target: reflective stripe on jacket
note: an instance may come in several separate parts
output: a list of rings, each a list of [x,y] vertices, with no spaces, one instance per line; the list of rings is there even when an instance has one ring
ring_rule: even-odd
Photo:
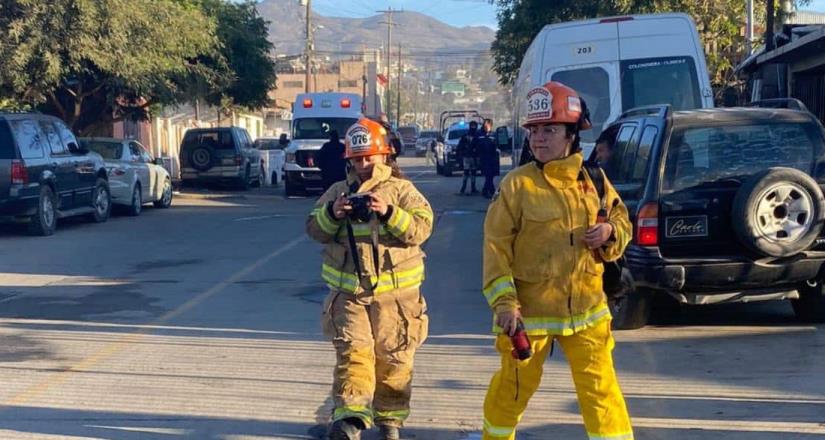
[[[360,185],[357,192],[377,192],[392,206],[391,216],[377,226],[379,234],[378,247],[380,268],[376,274],[371,245],[371,224],[352,221],[352,228],[358,250],[359,263],[365,280],[358,280],[347,236],[346,220],[336,220],[330,214],[328,206],[342,193],[349,193],[350,185],[358,180],[353,170],[346,181],[336,182],[319,199],[307,220],[307,233],[318,242],[325,244],[321,276],[330,288],[356,293],[362,292],[365,286],[375,286],[375,294],[401,288],[420,286],[424,278],[424,254],[420,247],[431,235],[433,223],[433,212],[428,202],[409,180],[392,177],[390,167],[381,164],[374,166],[373,177]]]
[[[583,241],[586,230],[595,224],[600,202],[597,192],[587,173],[582,171],[582,155],[574,154],[567,158],[547,163],[541,170],[536,163],[529,163],[511,172],[501,181],[499,193],[488,209],[484,226],[483,268],[484,284],[483,294],[494,311],[520,309],[528,333],[568,335],[610,318],[602,285],[603,266],[594,259],[593,251],[587,248]],[[608,222],[613,225],[613,236],[598,252],[604,261],[613,261],[620,257],[631,238],[632,229],[625,206],[610,183],[605,179],[606,205],[608,209]]]

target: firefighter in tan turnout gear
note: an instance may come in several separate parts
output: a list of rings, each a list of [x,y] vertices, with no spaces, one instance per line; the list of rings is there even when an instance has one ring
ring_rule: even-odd
[[[602,285],[603,261],[612,261],[620,257],[632,234],[626,208],[609,182],[604,178],[605,196],[602,201],[586,169],[579,148],[579,131],[590,127],[585,104],[574,90],[558,82],[550,82],[529,91],[526,97],[527,120],[524,125],[530,132],[530,143],[535,159],[511,172],[501,182],[499,192],[489,208],[484,225],[483,271],[484,294],[495,315],[496,347],[501,356],[501,368],[492,379],[485,399],[483,439],[514,439],[516,426],[541,379],[543,363],[557,340],[569,362],[587,434],[591,440],[631,440],[633,433],[624,399],[615,374],[612,358],[614,343],[610,328],[611,317]]]
[[[347,130],[345,138],[345,156],[352,165],[346,180],[335,183],[321,197],[307,220],[307,231],[312,238],[325,245],[323,253],[322,276],[330,290],[322,308],[322,326],[325,334],[332,339],[337,356],[333,385],[334,410],[329,438],[333,440],[358,439],[362,430],[377,424],[384,439],[398,439],[400,427],[409,414],[414,353],[427,337],[428,325],[425,302],[419,290],[424,277],[424,254],[420,247],[431,235],[433,223],[433,213],[429,203],[391,160],[392,149],[388,142],[386,130],[377,122],[363,118]]]

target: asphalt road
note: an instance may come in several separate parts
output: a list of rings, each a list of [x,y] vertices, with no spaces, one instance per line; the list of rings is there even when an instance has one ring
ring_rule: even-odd
[[[284,199],[281,189],[263,189],[242,193],[214,189],[176,198],[172,210],[146,209],[140,218],[116,217],[101,225],[75,221],[63,222],[53,238],[26,237],[18,227],[0,227],[0,403],[0,439],[316,439],[330,411],[329,393],[334,356],[331,345],[321,337],[317,314],[326,290],[319,276],[321,247],[305,237],[303,225],[313,199]],[[688,309],[676,319],[637,331],[616,333],[615,361],[639,439],[825,439],[825,327],[796,324],[789,304],[778,302]],[[491,317],[480,291],[480,242],[486,199],[456,196],[461,179],[437,177],[420,159],[402,158],[402,165],[437,210],[437,230],[425,247],[429,257],[424,291],[430,306],[431,336],[417,356],[413,408],[405,438],[430,440],[474,438],[481,425],[481,407],[487,384],[498,363],[489,332]],[[519,432],[519,439],[585,439],[567,365],[559,351],[546,363],[544,383],[531,402]]]

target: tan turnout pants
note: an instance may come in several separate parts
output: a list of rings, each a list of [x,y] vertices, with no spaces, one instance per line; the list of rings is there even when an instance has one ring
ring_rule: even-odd
[[[391,291],[374,295],[370,292],[358,295],[336,290],[332,290],[324,302],[322,313],[322,326],[325,335],[332,339],[337,355],[332,391],[335,407],[332,421],[356,416],[369,427],[373,424],[401,426],[409,414],[414,352],[426,339],[428,328],[425,300],[417,287]]]

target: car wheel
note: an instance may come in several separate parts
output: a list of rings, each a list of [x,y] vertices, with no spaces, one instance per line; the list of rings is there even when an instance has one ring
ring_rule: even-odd
[[[47,236],[51,235],[55,232],[57,220],[57,212],[54,191],[48,186],[42,186],[38,201],[38,208],[36,214],[32,217],[28,227],[28,230],[31,235],[43,236]]]
[[[799,290],[799,299],[792,299],[791,303],[795,314],[798,319],[805,322],[816,323],[825,323],[825,290],[820,282],[812,286],[806,283]]]
[[[166,209],[170,207],[172,203],[173,195],[173,191],[171,181],[166,178],[160,200],[152,202],[156,208]]]
[[[254,187],[259,188],[263,186],[264,182],[265,171],[262,165],[260,169],[259,168],[259,173],[253,185]]]
[[[139,216],[142,211],[142,193],[140,185],[136,184],[133,190],[131,203],[127,212],[131,216]]]
[[[106,222],[111,214],[111,196],[107,180],[102,178],[98,178],[93,192],[92,199],[94,211],[90,216],[93,221],[97,223]]]
[[[642,328],[647,324],[650,316],[650,308],[652,297],[652,292],[640,289],[635,289],[622,296],[607,299],[608,303],[613,320],[612,321],[612,328],[616,330],[630,330]]]
[[[250,185],[250,168],[251,167],[247,166],[243,176],[239,177],[237,181],[237,185],[239,190],[245,191],[249,189]]]
[[[287,178],[284,180],[285,186],[285,197],[292,197],[301,195],[302,189],[293,183],[289,180],[291,179]]]
[[[810,247],[820,234],[825,216],[825,201],[821,190],[816,182],[806,174],[798,170],[782,167],[778,167],[765,170],[753,176],[743,183],[735,196],[732,217],[734,230],[740,242],[751,251],[771,257],[785,257],[794,255]]]

